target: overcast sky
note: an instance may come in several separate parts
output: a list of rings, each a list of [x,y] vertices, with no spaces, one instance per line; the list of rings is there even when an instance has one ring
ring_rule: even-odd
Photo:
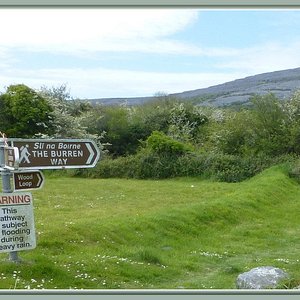
[[[54,87],[66,84],[73,98],[99,98],[152,96],[158,92],[172,93],[201,88],[260,73],[300,67],[300,10],[291,10],[275,9],[271,10],[187,9],[164,8],[132,9],[124,8],[114,9],[96,8],[24,9],[10,9],[0,8],[0,91],[4,92],[6,87],[12,84],[25,84],[36,90],[43,86]]]

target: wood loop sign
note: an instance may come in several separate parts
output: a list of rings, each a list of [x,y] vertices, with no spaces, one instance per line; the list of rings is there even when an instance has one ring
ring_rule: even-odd
[[[14,172],[13,175],[14,190],[19,191],[29,190],[34,189],[38,189],[42,188],[44,181],[44,177],[41,171],[22,171],[20,172]]]

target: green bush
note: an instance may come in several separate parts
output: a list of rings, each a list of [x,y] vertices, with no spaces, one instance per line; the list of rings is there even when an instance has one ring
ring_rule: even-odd
[[[91,169],[79,170],[73,175],[96,178],[125,178],[148,179],[159,179],[177,177],[199,177],[227,182],[239,182],[249,178],[257,174],[263,170],[275,164],[290,162],[291,166],[297,157],[289,155],[274,158],[261,155],[259,156],[245,157],[215,153],[203,153],[199,154],[193,153],[188,153],[178,156],[152,152],[147,149],[144,149],[136,155],[121,157],[116,159],[106,158],[99,162],[95,168]]]
[[[98,178],[135,178],[134,172],[137,168],[136,163],[136,158],[133,156],[128,156],[126,157],[120,157],[116,159],[108,158],[103,159],[97,164],[95,168],[91,169],[84,169],[78,170],[76,175],[81,177]]]
[[[162,153],[168,155],[181,155],[192,151],[193,150],[191,146],[173,139],[162,132],[158,131],[153,131],[151,135],[147,138],[146,143],[146,148],[147,148],[157,153]]]
[[[171,155],[163,153],[157,153],[145,150],[139,153],[136,157],[137,161],[137,165],[138,167],[135,173],[135,177],[143,179],[150,178],[155,179],[175,177],[176,175],[174,171],[178,158],[176,155]]]

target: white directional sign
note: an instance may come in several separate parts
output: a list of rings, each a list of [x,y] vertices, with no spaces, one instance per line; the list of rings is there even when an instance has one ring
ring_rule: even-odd
[[[32,201],[33,201],[31,193],[25,192],[20,193],[1,193],[0,196],[0,252],[8,252],[32,249],[36,247],[36,242],[34,222]]]
[[[19,169],[52,169],[75,168],[90,168],[95,166],[100,157],[100,152],[95,142],[88,140],[70,140],[72,139],[64,140],[53,139],[48,140],[24,139],[11,139],[10,141],[13,146],[18,148],[20,156]]]

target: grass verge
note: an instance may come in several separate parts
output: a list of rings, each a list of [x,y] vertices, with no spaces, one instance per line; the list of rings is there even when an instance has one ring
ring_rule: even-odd
[[[167,180],[87,179],[62,177],[48,177],[42,190],[33,192],[37,238],[37,248],[33,250],[18,252],[24,263],[14,264],[6,261],[7,254],[1,254],[0,279],[0,288],[5,289],[139,289],[166,289],[181,288],[204,289],[234,289],[237,275],[256,266],[272,265],[284,269],[296,280],[300,278],[299,257],[300,244],[299,209],[300,186],[293,180],[289,178],[281,167],[272,167],[252,179],[239,183],[225,183],[202,180],[194,178],[183,178]]]

